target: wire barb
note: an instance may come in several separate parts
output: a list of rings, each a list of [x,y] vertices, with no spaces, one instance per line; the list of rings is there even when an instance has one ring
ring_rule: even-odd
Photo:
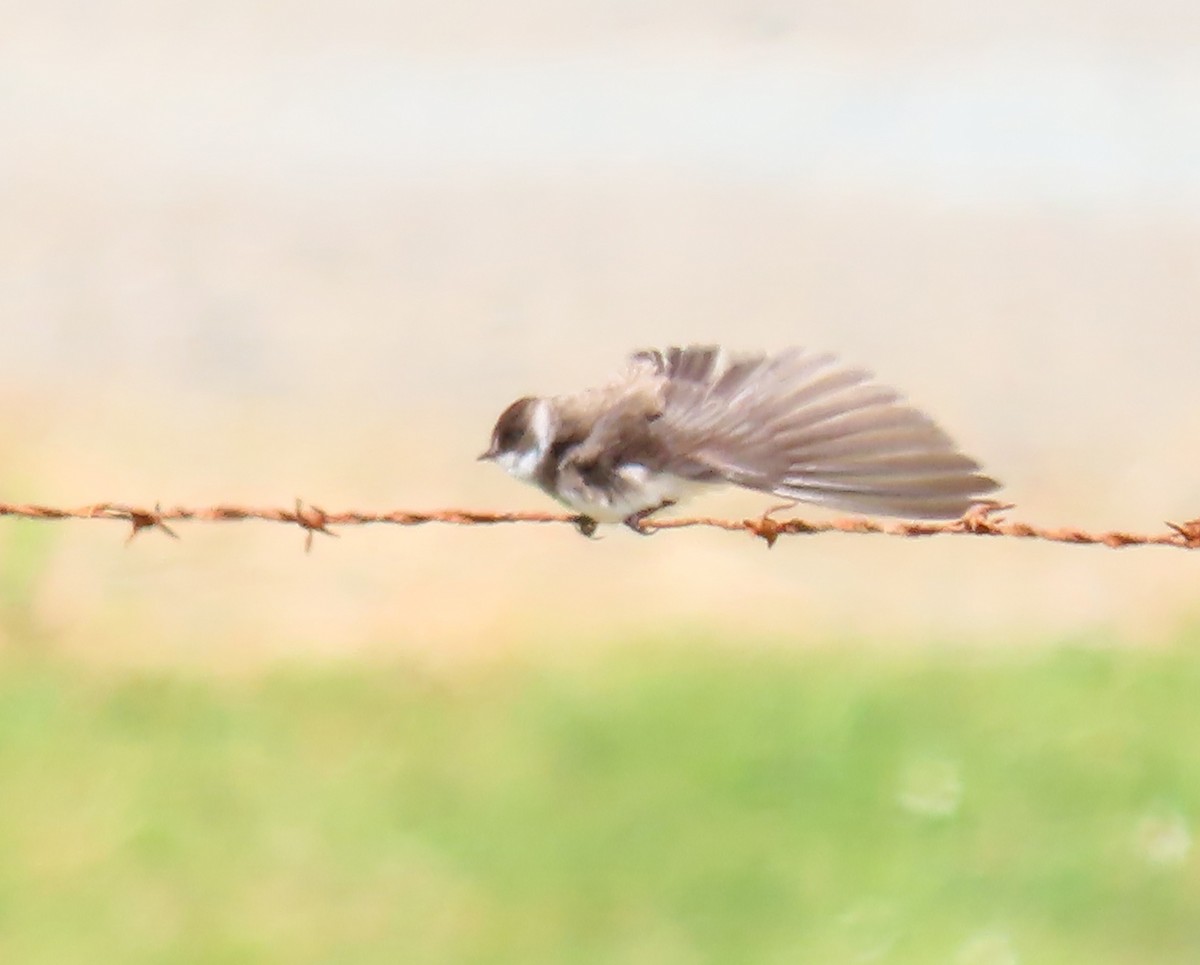
[[[1169,521],[1165,524],[1171,529],[1182,539],[1185,546],[1190,549],[1200,548],[1200,517],[1178,524]]]
[[[143,530],[149,528],[157,528],[173,539],[179,540],[179,535],[163,521],[160,503],[156,503],[154,510],[150,511],[134,508],[126,508],[124,517],[131,523],[131,530],[125,542],[126,547],[132,543],[136,536]],[[121,518],[118,514],[117,518]]]
[[[310,553],[312,548],[314,534],[319,533],[336,538],[340,535],[328,529],[328,515],[318,507],[305,505],[300,498],[296,498],[295,505],[294,521],[305,530],[305,537],[304,548],[306,553]]]

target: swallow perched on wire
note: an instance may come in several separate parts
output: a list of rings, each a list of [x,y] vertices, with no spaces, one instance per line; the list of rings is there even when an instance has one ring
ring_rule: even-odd
[[[535,485],[579,514],[579,529],[590,536],[599,522],[622,522],[640,533],[642,520],[699,489],[725,482],[780,497],[860,513],[924,519],[956,519],[998,486],[930,417],[905,404],[898,391],[875,382],[869,371],[840,365],[834,356],[790,348],[775,354],[731,355],[715,345],[641,351],[631,356],[627,369],[608,384],[569,395],[520,398],[501,413],[482,459],[494,461],[516,478]]]

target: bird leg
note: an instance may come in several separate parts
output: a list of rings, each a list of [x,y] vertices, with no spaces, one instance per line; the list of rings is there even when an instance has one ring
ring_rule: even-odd
[[[574,523],[579,533],[589,538],[593,538],[598,525],[597,521],[593,517],[581,514],[575,518]]]
[[[656,530],[643,528],[642,523],[652,515],[664,509],[675,505],[675,500],[664,500],[657,505],[640,510],[630,515],[623,520],[623,524],[641,536],[653,536]]]

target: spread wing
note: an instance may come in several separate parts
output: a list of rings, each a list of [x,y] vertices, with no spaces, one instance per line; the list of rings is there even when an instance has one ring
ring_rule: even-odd
[[[925,414],[907,405],[896,390],[876,383],[869,372],[840,365],[833,356],[790,349],[775,355],[732,357],[710,345],[637,353],[632,361],[661,378],[661,412],[652,427],[674,455],[669,471],[694,479],[720,477],[744,487],[853,512],[916,518],[958,518],[982,496],[999,488],[975,461],[959,452],[952,439]]]

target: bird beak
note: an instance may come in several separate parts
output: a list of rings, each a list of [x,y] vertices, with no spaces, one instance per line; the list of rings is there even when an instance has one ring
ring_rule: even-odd
[[[477,461],[488,461],[492,460],[496,457],[497,453],[493,446],[486,451],[477,456]]]

